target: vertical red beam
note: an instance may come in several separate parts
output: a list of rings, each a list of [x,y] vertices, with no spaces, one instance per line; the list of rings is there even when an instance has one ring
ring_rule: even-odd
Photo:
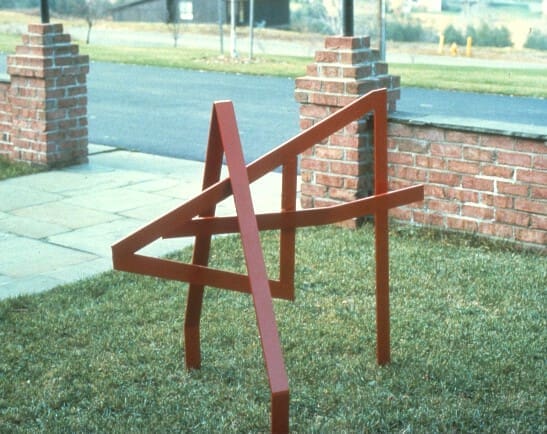
[[[271,393],[271,422],[272,432],[279,433],[288,432],[289,426],[289,393],[288,378],[285,368],[267,275],[259,234],[257,221],[252,202],[249,179],[245,165],[239,136],[236,125],[233,107],[229,101],[215,104],[222,145],[225,152],[239,225],[244,254],[262,347]]]
[[[377,361],[381,366],[390,362],[390,324],[389,301],[389,250],[388,227],[388,209],[375,211],[375,247],[376,269],[376,315],[377,337]],[[388,181],[387,164],[388,160],[387,145],[387,94],[385,91],[376,95],[377,99],[374,111],[374,173],[375,195],[386,193],[388,189]]]
[[[199,369],[201,365],[200,336],[200,322],[204,292],[204,285],[190,284],[188,294],[184,327],[185,359],[187,369]],[[223,154],[222,146],[220,138],[217,118],[213,107],[210,126],[202,190],[217,182],[220,178]],[[198,235],[195,240],[192,261],[193,264],[207,266],[209,257],[211,240],[211,235]],[[214,216],[216,209],[216,203],[200,214],[200,217]]]
[[[280,276],[279,280],[282,282],[283,288],[288,299],[294,300],[295,251],[296,229],[282,229],[280,235]],[[287,160],[283,167],[282,178],[282,201],[281,205],[282,211],[296,211],[297,170],[298,162],[296,155]]]

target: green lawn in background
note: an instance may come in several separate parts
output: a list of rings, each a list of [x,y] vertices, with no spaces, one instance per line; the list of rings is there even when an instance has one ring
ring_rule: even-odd
[[[426,233],[407,228],[395,228],[391,235],[391,282],[392,364],[378,368],[375,357],[373,234],[369,226],[353,231],[330,227],[297,231],[296,302],[275,301],[275,307],[291,388],[291,426],[294,432],[310,433],[345,432],[424,432],[537,433],[546,431],[545,406],[546,291],[547,273],[545,258],[533,253],[520,253],[489,244],[474,244],[474,239]],[[0,301],[0,432],[265,432],[269,430],[269,393],[250,296],[207,288],[202,323],[203,369],[189,372],[184,369],[181,333],[187,284],[117,272],[111,272],[38,295]],[[214,239],[211,264],[222,269],[242,270],[244,261],[238,237],[225,237]],[[269,272],[276,276],[277,234],[267,232],[262,236]],[[174,255],[189,261],[190,250]]]
[[[294,78],[305,75],[307,65],[313,62],[312,58],[285,56],[259,55],[251,62],[247,61],[244,56],[235,61],[225,57],[219,56],[218,52],[210,50],[163,47],[146,48],[140,47],[106,46],[80,44],[80,53],[90,55],[91,61],[118,62],[136,64],[245,74],[278,76]],[[537,97],[547,98],[547,75],[543,69],[514,69],[416,64],[403,64],[391,63],[390,73],[401,76],[402,85],[408,87],[419,87]],[[19,35],[0,34],[0,51],[12,52],[17,44],[21,44]]]

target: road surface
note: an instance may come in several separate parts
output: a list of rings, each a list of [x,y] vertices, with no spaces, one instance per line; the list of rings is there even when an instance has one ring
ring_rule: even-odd
[[[286,78],[253,76],[96,62],[92,62],[88,79],[89,140],[93,143],[117,146],[153,154],[203,161],[205,153],[212,103],[218,100],[233,100],[246,160],[250,162],[299,132],[299,108],[294,99],[294,81]],[[522,133],[547,136],[547,99],[527,98],[410,88],[403,88],[395,116],[425,122],[429,121],[491,128]],[[6,56],[0,56],[0,71],[5,71]]]

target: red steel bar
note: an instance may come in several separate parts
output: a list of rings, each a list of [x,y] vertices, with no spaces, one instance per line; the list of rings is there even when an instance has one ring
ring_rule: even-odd
[[[198,369],[201,365],[200,334],[200,322],[202,306],[204,294],[204,284],[189,283],[184,329],[185,359],[187,368],[192,369]],[[207,150],[202,188],[203,190],[219,181],[222,167],[223,153],[221,140],[218,128],[218,124],[215,111],[213,110]],[[192,264],[196,265],[207,266],[209,258],[211,239],[211,234],[196,234],[192,259]],[[212,203],[210,209],[200,213],[200,217],[205,218],[214,216],[216,209],[216,203]]]
[[[377,338],[377,361],[381,366],[390,362],[390,333],[389,310],[389,251],[388,228],[388,208],[378,208],[375,213],[375,248],[376,270],[376,316]],[[375,196],[381,195],[388,192],[388,176],[387,172],[388,162],[387,139],[387,93],[383,93],[384,101],[378,104],[375,108],[373,120],[374,136],[374,180]]]
[[[289,394],[288,377],[286,373],[275,317],[263,253],[261,246],[256,216],[253,207],[249,181],[235,120],[232,103],[217,103],[215,107],[217,115],[231,181],[243,248],[260,337],[272,396],[271,405],[272,432],[288,432],[289,408]]]

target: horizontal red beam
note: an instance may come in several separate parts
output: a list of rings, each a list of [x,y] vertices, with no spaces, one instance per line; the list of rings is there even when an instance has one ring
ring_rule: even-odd
[[[389,209],[414,202],[424,200],[424,188],[422,184],[405,188],[374,196],[358,199],[352,202],[320,208],[260,214],[256,214],[259,230],[289,229],[330,224],[361,216],[374,214],[376,211]],[[235,233],[239,232],[238,216],[214,217],[196,218],[168,231],[162,238],[172,238],[190,236]]]

